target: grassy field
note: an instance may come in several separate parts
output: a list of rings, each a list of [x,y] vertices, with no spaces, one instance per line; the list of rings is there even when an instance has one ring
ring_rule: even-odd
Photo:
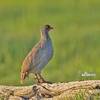
[[[55,28],[54,30],[50,32],[50,37],[51,36],[54,48],[54,56],[52,60],[50,62],[45,68],[42,73],[46,80],[54,82],[62,82],[79,80],[88,79],[100,79],[100,1],[98,0],[43,0],[39,1],[35,0],[31,0],[27,1],[23,0],[0,0],[0,84],[5,85],[20,85],[20,70],[22,63],[22,62],[27,54],[38,41],[39,41],[40,37],[40,27],[45,24],[49,24],[53,26]],[[35,83],[34,75],[30,74],[30,78],[26,79],[23,85],[30,85]],[[82,77],[81,74],[85,72],[97,74],[93,77]]]

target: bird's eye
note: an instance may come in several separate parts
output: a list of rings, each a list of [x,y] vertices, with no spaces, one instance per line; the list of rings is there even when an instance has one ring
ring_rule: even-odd
[[[51,26],[47,26],[47,29],[51,28],[49,27]]]
[[[45,28],[48,29],[51,27],[49,25],[45,25]]]
[[[46,26],[46,29],[49,29],[49,26]]]

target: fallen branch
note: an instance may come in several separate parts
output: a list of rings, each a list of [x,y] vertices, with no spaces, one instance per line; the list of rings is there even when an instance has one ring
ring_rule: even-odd
[[[78,92],[79,94],[81,90],[81,93],[84,93],[84,97],[87,98],[91,98],[91,96],[95,96],[96,94],[100,95],[100,80],[89,80],[87,81],[78,81],[74,82],[62,83],[51,83],[53,84],[43,83],[38,85],[26,86],[21,86],[23,87],[19,86],[18,87],[16,86],[0,86],[0,98],[3,98],[11,100],[15,100],[17,97],[17,100],[27,99],[34,100],[42,100],[46,99],[47,100],[52,99],[56,100],[58,98],[63,98],[61,97],[70,98],[74,98],[77,94]],[[99,99],[99,96],[98,97]]]

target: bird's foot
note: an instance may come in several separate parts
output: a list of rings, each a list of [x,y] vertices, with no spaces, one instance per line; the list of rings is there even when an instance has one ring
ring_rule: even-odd
[[[42,83],[45,83],[52,84],[52,82],[46,81],[42,81]]]

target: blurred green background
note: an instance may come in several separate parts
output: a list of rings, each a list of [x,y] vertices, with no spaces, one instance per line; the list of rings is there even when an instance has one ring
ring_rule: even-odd
[[[20,85],[20,69],[23,61],[26,55],[39,40],[40,38],[40,30],[41,26],[45,24],[49,24],[54,27],[54,30],[50,32],[50,35],[52,39],[54,50],[54,57],[42,72],[42,73],[46,80],[54,82],[62,82],[79,80],[88,79],[99,79],[100,77],[100,0],[39,0],[41,1],[35,0],[0,0],[0,84],[3,85]],[[28,85],[35,84],[34,74],[31,74],[30,77],[25,80],[23,85]],[[93,77],[81,77],[81,74],[85,72],[97,74]]]

